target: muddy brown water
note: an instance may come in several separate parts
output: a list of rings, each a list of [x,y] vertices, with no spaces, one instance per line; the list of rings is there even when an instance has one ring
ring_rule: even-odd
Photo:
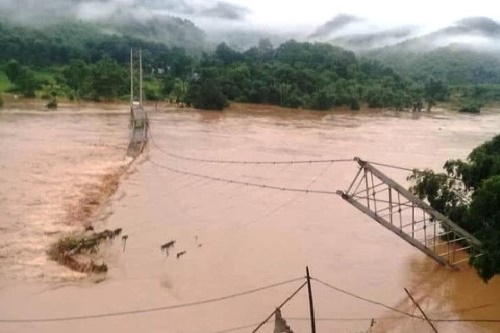
[[[273,160],[360,158],[410,167],[439,168],[449,158],[464,158],[472,148],[497,134],[500,127],[500,112],[492,110],[479,115],[464,115],[443,111],[418,114],[388,112],[326,113],[316,112],[266,111],[200,112],[177,110],[150,113],[152,140],[144,156],[133,163],[110,199],[99,197],[102,181],[130,162],[124,157],[128,136],[126,107],[114,106],[104,110],[93,108],[68,108],[54,112],[41,112],[28,109],[4,109],[0,114],[0,319],[47,318],[80,316],[154,308],[192,302],[235,293],[303,276],[307,264],[314,277],[338,287],[411,313],[419,314],[408,300],[403,288],[408,288],[430,317],[455,320],[500,318],[500,278],[484,285],[467,266],[457,272],[445,269],[334,195],[285,192],[224,183],[173,172],[167,168],[218,177],[271,185],[332,191],[346,188],[356,172],[356,163],[281,165],[226,165],[201,163],[176,159],[165,152],[206,159]],[[301,284],[296,282],[257,293],[199,306],[103,318],[36,323],[0,323],[0,332],[138,332],[216,332],[260,322]],[[366,332],[372,318],[377,318],[373,332],[432,332],[425,323],[417,319],[402,319],[399,314],[339,293],[313,282],[318,332]],[[124,251],[120,239],[104,246],[100,254],[109,267],[106,279],[90,278],[49,261],[44,253],[50,244],[64,235],[81,230],[85,219],[93,221],[97,230],[122,228],[129,237]],[[309,332],[307,295],[305,288],[281,310],[294,332]],[[440,332],[500,332],[500,323],[441,322],[436,324]],[[89,195],[103,204],[82,218],[79,207]],[[381,168],[387,174],[407,187],[405,171]],[[159,248],[171,239],[177,241],[168,258]],[[261,332],[272,332],[272,325],[266,325]],[[175,254],[183,251],[187,252],[177,260]],[[235,331],[250,332],[252,327]]]

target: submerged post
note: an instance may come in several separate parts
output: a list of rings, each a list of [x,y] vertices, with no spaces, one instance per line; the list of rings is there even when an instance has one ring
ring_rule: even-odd
[[[312,333],[316,333],[315,321],[315,317],[313,303],[312,292],[310,280],[309,270],[307,266],[306,267],[306,274],[308,291],[309,303],[310,312],[311,330]]]

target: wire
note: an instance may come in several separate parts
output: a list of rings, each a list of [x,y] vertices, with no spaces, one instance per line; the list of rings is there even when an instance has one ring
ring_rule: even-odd
[[[397,317],[371,317],[349,318],[315,318],[316,321],[333,321],[331,322],[338,321],[361,321],[382,320],[396,320],[405,319],[408,317],[404,316],[401,316]],[[310,321],[310,318],[300,317],[286,317],[286,320],[293,321]]]
[[[381,163],[373,161],[364,161],[373,165],[381,166],[394,169],[406,171],[412,172],[415,171],[421,173],[419,172],[424,172],[417,169],[412,169],[404,167],[394,165],[390,164]]]
[[[317,190],[312,190],[300,188],[290,188],[264,184],[255,183],[236,180],[224,178],[214,177],[206,175],[175,169],[158,163],[152,160],[149,160],[152,164],[160,168],[173,172],[177,173],[211,180],[221,182],[232,184],[237,184],[268,189],[282,191],[292,192],[311,193],[320,194],[337,195],[337,191]]]
[[[245,223],[244,226],[249,225],[254,223],[267,217],[271,216],[295,201],[301,196],[301,193],[296,193],[293,197],[282,204],[270,210],[263,215],[259,217],[257,217],[250,221]],[[331,164],[328,164],[313,180],[307,184],[306,188],[310,187],[317,182],[320,177],[322,177],[331,166]]]
[[[466,322],[485,323],[500,323],[500,319],[434,319],[430,318],[430,321],[433,322]]]
[[[268,161],[255,161],[233,160],[223,160],[205,159],[186,157],[179,155],[171,153],[165,153],[167,155],[178,159],[190,161],[194,161],[202,163],[230,164],[245,164],[266,165],[289,164],[312,164],[329,163],[352,162],[354,159],[335,159],[313,160],[290,160]]]
[[[401,316],[397,317],[371,317],[349,318],[315,318],[316,321],[360,321],[383,320],[399,320],[406,319],[406,316]],[[500,319],[434,319],[430,318],[430,322],[469,322],[490,323],[500,323]],[[311,318],[299,317],[287,317],[286,320],[295,321],[309,321]],[[416,315],[417,319],[423,319],[417,316]]]
[[[226,329],[218,331],[211,332],[214,333],[224,333],[233,332],[249,328],[256,327],[254,326],[261,324],[259,323],[252,323],[254,324],[250,324],[242,326]]]
[[[75,316],[61,317],[33,319],[32,318],[16,319],[0,319],[0,323],[24,323],[47,322],[78,321],[79,320],[94,319],[108,317],[113,317],[138,314],[162,311],[189,307],[207,304],[243,296],[265,290],[288,284],[305,279],[305,277],[301,277],[265,286],[241,292],[220,297],[213,298],[200,301],[160,307],[135,310],[88,315]]]
[[[426,172],[427,171],[423,171],[416,168],[412,169],[405,167],[389,164],[372,161],[364,161],[373,165],[375,165],[390,168],[420,174],[425,174]],[[447,175],[445,174],[436,174],[435,172],[434,176],[446,178],[452,180],[463,182],[462,178]]]
[[[157,145],[150,131],[149,132],[150,137],[155,148],[166,155],[174,158],[187,161],[191,161],[203,163],[228,164],[248,164],[265,165],[288,164],[308,164],[329,163],[352,162],[355,160],[353,158],[347,159],[348,158],[340,159],[330,159],[308,160],[292,160],[270,161],[255,161],[233,160],[212,159],[208,159],[185,156],[169,152]]]
[[[293,160],[271,161],[256,161],[234,160],[208,159],[185,156],[169,152],[157,145],[152,135],[151,130],[148,131],[148,132],[155,148],[166,155],[181,160],[198,162],[203,163],[230,164],[245,164],[266,165],[289,164],[309,164],[330,163],[351,162],[356,161],[356,158],[326,159],[310,160]],[[364,161],[370,164],[394,169],[422,174],[426,172],[415,168],[411,168],[390,164],[373,161]],[[438,176],[442,176],[449,179],[461,181],[463,180],[456,177],[445,175],[441,175],[435,174]]]
[[[318,322],[348,322],[365,321],[369,321],[376,320],[374,321],[393,320],[402,320],[408,318],[405,316],[400,316],[396,317],[375,317],[343,318],[339,317],[335,318],[314,318]],[[499,323],[500,320],[490,319],[431,319],[432,322],[470,322],[493,323]],[[226,333],[233,332],[253,327],[261,323],[255,323],[242,326],[211,332],[214,333]],[[310,318],[302,317],[286,317],[286,321],[310,321]]]
[[[311,277],[311,279],[325,286],[352,297],[372,304],[377,305],[404,315],[410,317],[414,318],[423,319],[422,317],[418,316],[408,313],[387,305],[380,302],[369,299],[355,294],[334,286],[315,278]]]
[[[422,320],[425,318],[405,312],[389,306],[380,302],[371,300],[354,294],[324,282],[318,279],[311,277],[311,279],[325,286],[358,299],[377,305],[384,307],[391,310],[405,315],[406,316]],[[434,319],[430,318],[430,321],[435,322],[469,322],[490,323],[500,323],[500,319]],[[394,317],[393,319],[398,319],[404,317]],[[388,318],[378,318],[381,319],[390,319]],[[356,321],[358,319],[352,318]],[[333,318],[332,320],[338,320]]]
[[[306,281],[292,294],[283,302],[279,305],[276,309],[280,309],[288,302],[294,297],[295,297],[298,292],[306,285],[307,285],[307,281]],[[251,332],[254,333],[256,332],[264,325],[275,315],[276,311],[277,310],[275,310],[262,322]]]

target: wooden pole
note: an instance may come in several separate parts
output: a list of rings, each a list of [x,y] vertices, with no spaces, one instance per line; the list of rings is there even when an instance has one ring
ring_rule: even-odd
[[[310,314],[311,328],[311,333],[316,333],[315,321],[315,317],[313,303],[312,293],[310,279],[309,270],[307,266],[306,267],[306,274],[308,291],[309,301]]]
[[[410,293],[405,287],[404,289],[405,291],[408,295],[411,300],[416,306],[424,317],[425,319],[429,324],[435,333],[439,333],[438,332],[436,328],[419,305],[414,299]]]

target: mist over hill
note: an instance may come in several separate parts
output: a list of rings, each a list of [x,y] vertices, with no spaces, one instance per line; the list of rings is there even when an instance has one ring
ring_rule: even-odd
[[[234,50],[245,51],[259,44],[260,40],[265,39],[278,46],[292,39],[301,42],[316,42],[327,43],[353,51],[361,56],[378,60],[404,73],[416,76],[423,73],[436,76],[458,84],[465,82],[488,83],[500,83],[500,67],[498,57],[500,53],[500,24],[494,20],[486,17],[470,17],[432,29],[423,25],[399,25],[391,22],[381,23],[368,18],[350,14],[341,14],[308,29],[269,29],[263,26],[249,24],[246,18],[252,12],[246,7],[223,1],[211,0],[51,0],[44,1],[28,0],[1,0],[0,5],[0,18],[5,32],[0,41],[10,47],[4,49],[4,56],[16,56],[19,49],[30,49],[31,40],[39,41],[40,50],[69,46],[83,55],[89,46],[93,49],[114,47],[113,54],[140,40],[185,49],[187,53],[200,56],[203,52],[213,52],[220,43],[224,42]],[[23,55],[33,63],[39,62],[24,51]],[[12,36],[17,36],[20,47],[12,47],[14,41]],[[6,31],[7,27],[17,27],[15,31]],[[44,51],[48,58],[53,53]],[[90,57],[97,58],[92,51]]]
[[[252,24],[247,18],[253,13],[249,8],[230,2],[215,0],[48,0],[44,1],[32,0],[1,0],[0,5],[0,20],[4,23],[40,28],[62,23],[76,22],[93,23],[104,33],[121,35],[185,47],[189,49],[207,50],[214,49],[217,44],[224,42],[237,49],[244,50],[258,44],[259,39],[266,38],[278,45],[291,38],[300,41],[325,42],[363,53],[381,49],[396,48],[400,51],[427,52],[454,44],[459,44],[483,51],[500,51],[500,23],[485,17],[469,17],[447,25],[432,29],[423,25],[413,24],[403,25],[388,21],[383,22],[349,13],[334,15],[331,19],[308,28],[279,27],[269,28],[261,24]]]

